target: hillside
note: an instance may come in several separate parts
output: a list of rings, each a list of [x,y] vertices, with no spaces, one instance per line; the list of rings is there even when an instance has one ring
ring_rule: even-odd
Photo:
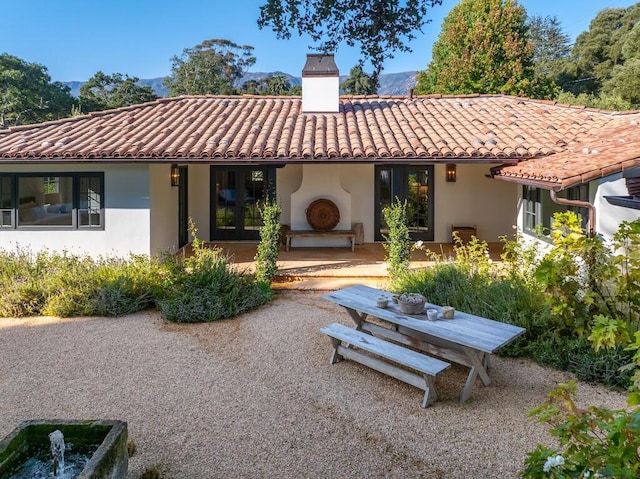
[[[409,71],[407,72],[380,74],[380,87],[378,93],[381,95],[408,95],[411,88],[415,86],[416,71]],[[273,72],[269,73],[257,72],[249,72],[243,76],[241,83],[251,80],[259,80],[266,77],[276,75],[284,75],[290,81],[292,85],[297,85],[301,84],[301,78],[297,77],[281,72]],[[167,96],[168,92],[164,86],[162,77],[148,79],[142,79],[137,82],[141,85],[151,87],[156,94],[161,97]],[[74,97],[78,97],[80,89],[84,82],[78,81],[62,82],[71,88],[71,93]],[[344,75],[339,78],[342,83],[348,76]]]

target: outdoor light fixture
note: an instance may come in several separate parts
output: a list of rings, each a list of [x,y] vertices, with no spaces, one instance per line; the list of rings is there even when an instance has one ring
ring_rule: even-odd
[[[171,170],[170,174],[171,178],[171,187],[175,187],[179,186],[180,175],[179,168],[177,164],[172,164],[171,166]]]
[[[456,182],[457,171],[456,164],[447,164],[446,167],[446,181],[449,182]]]

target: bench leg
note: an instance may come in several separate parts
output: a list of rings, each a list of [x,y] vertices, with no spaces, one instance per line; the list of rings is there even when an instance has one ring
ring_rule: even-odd
[[[422,402],[420,407],[425,408],[433,402],[437,400],[437,395],[435,387],[435,378],[431,376],[425,374],[423,376],[425,380],[425,394]]]
[[[285,244],[286,251],[289,251],[290,249],[291,242],[291,238],[292,237],[288,236],[286,238],[286,246]]]
[[[338,354],[338,349],[340,345],[341,341],[335,338],[331,337],[330,338],[331,340],[334,348],[330,360],[330,364],[334,364],[338,362],[338,361],[342,359],[342,356]]]

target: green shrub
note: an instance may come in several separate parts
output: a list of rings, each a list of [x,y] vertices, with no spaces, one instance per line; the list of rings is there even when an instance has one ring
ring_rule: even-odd
[[[383,208],[383,216],[388,228],[388,234],[383,235],[386,241],[383,245],[387,254],[386,260],[388,265],[387,268],[389,276],[392,281],[399,277],[409,266],[412,246],[410,240],[407,215],[407,201],[402,202],[396,197],[395,201],[390,205]]]
[[[193,255],[183,261],[170,257],[165,258],[164,263],[166,271],[170,272],[167,283],[167,288],[158,297],[156,303],[163,317],[169,321],[180,322],[205,322],[232,317],[265,303],[270,298],[267,289],[250,274],[233,268],[228,258],[220,248],[207,248],[197,239],[195,226],[191,223],[190,227],[193,238]]]
[[[258,245],[255,260],[256,267],[255,274],[258,281],[270,284],[275,278],[278,272],[277,261],[280,248],[280,218],[282,209],[280,205],[270,200],[267,200],[260,205],[259,211],[262,218],[263,225],[260,229],[260,242]]]

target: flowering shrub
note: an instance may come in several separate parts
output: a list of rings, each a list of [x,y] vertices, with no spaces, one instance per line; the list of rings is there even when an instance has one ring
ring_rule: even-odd
[[[571,381],[567,384],[561,384],[549,393],[547,402],[532,411],[530,416],[537,416],[539,422],[553,425],[551,434],[557,438],[560,448],[556,450],[539,445],[526,459],[523,477],[532,479],[545,478],[614,478],[619,479],[636,478],[640,472],[640,407],[630,411],[614,410],[592,406],[585,409],[578,408],[574,402],[576,390],[575,382]]]

